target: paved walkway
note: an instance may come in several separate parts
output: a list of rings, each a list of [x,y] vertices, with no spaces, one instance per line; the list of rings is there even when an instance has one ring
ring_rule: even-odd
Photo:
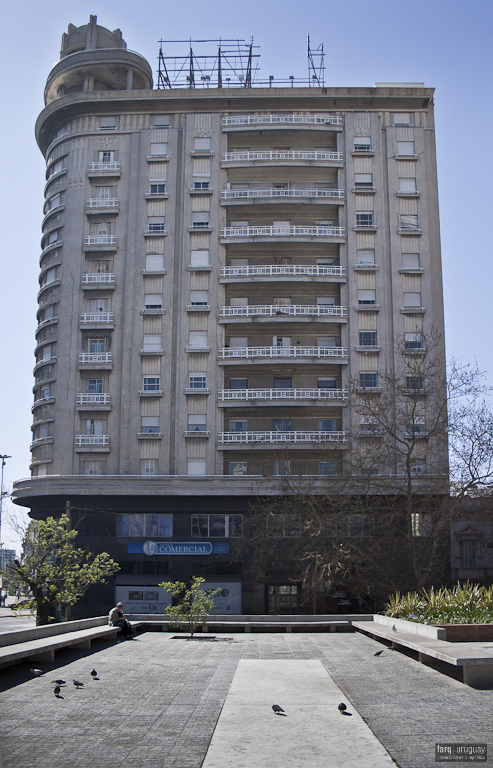
[[[373,654],[384,646],[360,634],[338,633],[251,634],[219,635],[214,642],[174,640],[172,634],[147,632],[131,642],[95,643],[91,651],[66,650],[58,655],[54,664],[40,665],[47,673],[35,679],[28,673],[29,663],[2,671],[0,686],[0,728],[3,768],[152,768],[200,768],[240,659],[320,660],[344,695],[347,704],[363,718],[400,768],[435,768],[435,743],[487,743],[492,757],[493,690],[475,690],[400,653],[387,650],[378,658]],[[60,676],[69,682],[60,699],[54,697],[51,681]],[[71,679],[82,680],[86,686],[76,691]],[[94,682],[89,673],[94,666],[100,679]],[[261,768],[285,768],[275,763]],[[273,723],[280,718],[268,712]]]

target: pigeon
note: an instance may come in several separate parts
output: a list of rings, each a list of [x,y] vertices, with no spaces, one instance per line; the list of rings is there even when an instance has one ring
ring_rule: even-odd
[[[57,679],[53,681],[50,682],[55,683],[60,686],[67,684],[66,683],[66,681],[62,679]]]
[[[29,670],[33,676],[38,677],[42,675],[43,673],[43,671],[39,669],[33,668],[32,668]]]
[[[397,627],[396,629],[395,623],[392,627],[392,630],[395,632],[397,632]]]
[[[60,685],[56,685],[54,689],[54,693],[56,697],[58,697],[60,693],[61,690]]]
[[[271,706],[275,714],[285,713],[284,712],[284,711],[279,705],[275,704]]]
[[[83,683],[79,681],[74,679],[73,682],[74,685],[77,689],[81,687],[84,687],[84,683]]]
[[[338,709],[341,713],[341,714],[345,712],[347,708],[347,707],[345,703],[341,703],[338,705]]]
[[[373,655],[376,656],[380,656],[384,651],[384,649],[378,651]]]

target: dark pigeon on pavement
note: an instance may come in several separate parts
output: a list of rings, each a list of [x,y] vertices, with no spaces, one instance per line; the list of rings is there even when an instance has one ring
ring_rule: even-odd
[[[74,685],[77,689],[81,687],[84,687],[84,683],[83,683],[79,681],[74,679],[73,682]]]
[[[346,711],[347,707],[345,703],[341,703],[338,705],[338,709],[341,713],[341,714]]]
[[[92,678],[96,680],[97,679],[99,679],[97,673],[97,672],[93,667],[93,669],[90,674],[91,674]]]
[[[377,651],[374,655],[374,656],[378,656],[377,657],[381,655],[382,653],[383,655],[384,649],[381,650]]]
[[[275,704],[271,706],[275,714],[279,714],[284,713],[284,711],[279,705]]]
[[[50,682],[55,683],[60,686],[67,684],[66,683],[66,681],[62,679],[57,679],[53,681]]]

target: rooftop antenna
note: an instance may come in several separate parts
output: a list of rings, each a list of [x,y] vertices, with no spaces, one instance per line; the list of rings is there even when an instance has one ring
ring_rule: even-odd
[[[308,77],[308,83],[309,87],[325,87],[325,80],[324,47],[322,43],[313,51],[310,44],[310,36],[308,33],[307,38]]]
[[[158,42],[160,42],[161,46],[159,51],[158,64],[158,89],[171,88],[171,83],[168,74],[164,57],[162,47],[162,40]]]
[[[252,88],[252,69],[253,47],[253,35],[250,40],[250,43],[248,57],[247,67],[244,88]]]

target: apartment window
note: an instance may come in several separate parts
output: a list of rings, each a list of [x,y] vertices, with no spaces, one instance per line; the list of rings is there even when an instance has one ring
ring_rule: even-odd
[[[102,436],[104,433],[104,424],[102,420],[92,419],[85,419],[85,435],[94,436]]]
[[[273,346],[278,347],[291,347],[292,345],[292,341],[291,337],[287,337],[275,336],[273,338]]]
[[[211,138],[199,138],[195,137],[193,143],[193,147],[194,151],[211,151]]]
[[[406,430],[408,435],[418,436],[425,434],[425,418],[416,416],[407,426]]]
[[[273,427],[275,432],[291,432],[291,424],[292,424],[291,420],[284,420],[274,420]]]
[[[89,476],[101,476],[103,473],[103,461],[84,461],[83,464],[83,471],[84,475]]]
[[[410,471],[412,475],[423,475],[427,474],[427,468],[426,459],[417,459],[410,467]]]
[[[164,255],[158,254],[146,254],[146,272],[159,272],[164,270]]]
[[[101,202],[107,200],[113,199],[113,186],[99,186],[95,188],[95,196],[97,200]]]
[[[193,190],[197,191],[206,190],[210,190],[210,178],[206,177],[194,176],[192,182],[193,180]]]
[[[354,137],[354,151],[358,152],[367,151],[367,152],[371,151],[371,137]]]
[[[248,473],[246,460],[241,462],[229,462],[229,476],[241,476],[249,474]]]
[[[247,385],[247,379],[230,379],[229,383],[230,389],[244,390],[248,388]]]
[[[402,230],[415,231],[419,229],[418,222],[418,218],[417,214],[409,214],[405,215],[400,213],[399,218],[399,228]]]
[[[411,125],[411,113],[394,113],[393,117],[393,121],[394,125]]]
[[[208,345],[208,331],[189,331],[189,349],[207,349]]]
[[[153,128],[165,128],[169,127],[170,123],[170,115],[153,115]]]
[[[92,338],[88,340],[88,349],[89,353],[94,355],[106,353],[107,339],[105,338]]]
[[[372,173],[355,173],[355,188],[373,188]]]
[[[158,352],[162,351],[162,334],[145,334],[143,338],[143,350],[147,352]]]
[[[338,340],[337,337],[331,336],[326,336],[322,337],[317,337],[316,342],[317,340],[317,347],[326,348],[336,348]]]
[[[420,269],[420,255],[417,253],[404,254],[403,252],[402,257],[402,269]]]
[[[397,141],[397,155],[402,156],[415,156],[415,148],[414,141]]]
[[[55,231],[50,233],[48,237],[48,245],[52,244],[58,241],[59,237],[59,229]]]
[[[100,151],[98,154],[98,161],[101,163],[106,164],[113,163],[115,160],[115,152],[113,151]]]
[[[162,304],[163,298],[161,294],[145,294],[144,301],[145,309],[162,309]]]
[[[278,477],[287,476],[291,475],[291,461],[287,460],[280,461],[274,461],[274,475]]]
[[[274,388],[277,389],[291,389],[292,385],[292,379],[290,378],[274,378]]]
[[[229,420],[229,432],[248,432],[248,424],[247,420]]]
[[[59,160],[51,166],[49,170],[49,177],[63,170],[63,160]]]
[[[199,390],[207,388],[207,378],[205,373],[195,373],[189,375],[189,389],[194,389]]]
[[[160,156],[167,157],[167,151],[168,147],[167,143],[151,143],[150,148],[150,156]]]
[[[43,347],[42,351],[41,360],[43,361],[47,361],[51,360],[52,356],[52,346],[53,345],[49,344],[44,347]]]
[[[190,293],[190,305],[193,307],[208,307],[208,290],[202,290],[200,291],[196,290],[192,290]]]
[[[359,331],[359,346],[367,346],[372,347],[377,346],[377,331]]]
[[[317,306],[335,306],[336,302],[336,297],[332,296],[330,297],[317,297]]]
[[[206,432],[206,415],[188,415],[188,424],[187,429],[191,432]]]
[[[375,372],[359,372],[359,386],[362,388],[378,388],[378,374]]]
[[[110,300],[102,298],[98,299],[90,300],[90,312],[94,314],[95,313],[100,313],[107,312],[109,309]]]
[[[103,391],[103,379],[87,379],[87,393],[92,394],[101,394]]]
[[[116,514],[116,537],[160,537],[167,538],[173,535],[173,514]]]
[[[45,321],[51,319],[55,317],[55,309],[54,305],[51,305],[51,306],[45,309],[40,317],[40,321]]]
[[[57,207],[61,204],[61,197],[60,193],[57,193],[57,194],[51,197],[48,202],[46,208],[47,211],[51,210]]]
[[[334,432],[338,431],[338,425],[336,419],[318,419],[318,431]]]
[[[149,194],[154,195],[162,195],[166,194],[166,184],[164,183],[157,183],[155,184],[150,184],[150,187]]]
[[[336,377],[332,377],[328,378],[318,378],[318,388],[323,390],[327,389],[328,390],[333,390],[337,388],[336,381]]]
[[[225,538],[235,538],[242,537],[243,533],[243,516],[234,514],[198,515],[191,515],[191,536],[194,538],[206,538],[210,537]]]
[[[191,252],[191,266],[195,268],[203,268],[209,266],[209,250],[196,250]]]
[[[209,211],[204,211],[200,212],[192,212],[192,228],[208,228],[210,223],[210,215]]]
[[[406,375],[406,388],[412,390],[424,390],[424,377],[420,375],[416,376],[417,375]]]
[[[301,534],[300,516],[287,514],[267,514],[267,535],[272,538],[298,538]]]
[[[55,281],[57,276],[56,273],[56,268],[50,268],[45,274],[43,280],[43,285],[45,285]]]
[[[188,459],[187,464],[187,475],[192,476],[206,476],[206,459]]]
[[[463,568],[477,568],[477,542],[473,540],[460,540],[460,566]]]
[[[154,476],[158,474],[158,459],[141,459],[140,466],[140,476]]]
[[[366,249],[357,250],[357,266],[375,266],[375,254],[374,250]]]
[[[148,218],[147,231],[152,232],[165,232],[165,216],[153,216]]]
[[[398,189],[399,193],[410,194],[416,193],[417,189],[416,184],[416,178],[399,178]]]
[[[143,384],[142,388],[144,392],[160,391],[160,376],[143,376]]]
[[[421,301],[421,293],[409,292],[403,292],[403,301],[404,307],[420,308],[422,306]]]
[[[373,212],[356,212],[356,226],[361,227],[374,227],[374,216]]]
[[[36,429],[35,435],[36,439],[43,439],[49,437],[49,425],[47,424],[40,424]]]
[[[159,416],[144,417],[144,415],[141,419],[141,434],[159,434]]]
[[[318,475],[333,476],[337,475],[337,463],[333,462],[323,461],[324,462],[319,462],[318,467]]]
[[[116,130],[116,117],[101,117],[99,126],[101,130]]]
[[[379,428],[378,424],[373,417],[360,417],[360,434],[365,435],[379,435]]]
[[[40,399],[46,399],[50,398],[50,386],[47,386],[40,389]]]
[[[361,289],[357,291],[358,295],[358,305],[376,305],[376,289]]]
[[[419,349],[423,349],[423,337],[422,333],[404,333],[404,344],[406,350]]]

